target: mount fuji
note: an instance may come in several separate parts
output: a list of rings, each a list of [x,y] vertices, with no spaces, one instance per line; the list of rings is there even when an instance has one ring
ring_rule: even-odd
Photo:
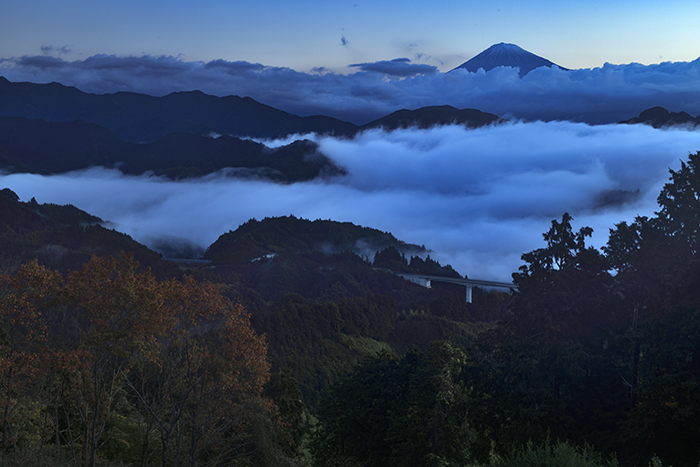
[[[451,71],[458,69],[465,69],[471,72],[475,72],[482,67],[485,72],[497,67],[508,67],[519,68],[519,75],[521,78],[534,69],[545,66],[548,67],[556,66],[563,70],[568,71],[569,70],[553,63],[553,62],[529,52],[514,44],[504,43],[499,43],[492,46],[482,52],[466,62],[460,65]]]

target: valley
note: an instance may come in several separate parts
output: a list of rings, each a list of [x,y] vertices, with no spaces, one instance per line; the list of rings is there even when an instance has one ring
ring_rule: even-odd
[[[446,73],[408,58],[352,63],[349,75],[322,69],[303,72],[241,61],[186,62],[180,57],[121,57],[102,55],[70,62],[53,56],[0,59],[9,76],[47,76],[59,69],[66,81],[0,79],[0,408],[0,464],[6,465],[105,466],[424,466],[517,467],[532,465],[626,466],[697,466],[700,315],[697,232],[700,158],[697,107],[693,99],[697,62],[614,65],[591,69],[565,68],[512,44],[500,42]]]

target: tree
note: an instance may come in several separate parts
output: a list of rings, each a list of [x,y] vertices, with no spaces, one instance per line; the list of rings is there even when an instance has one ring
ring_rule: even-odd
[[[626,408],[624,388],[616,366],[616,348],[612,338],[620,326],[619,310],[620,298],[616,293],[614,279],[609,272],[606,258],[595,249],[585,245],[585,238],[591,235],[592,229],[584,227],[575,232],[571,224],[573,220],[569,214],[563,214],[561,221],[553,220],[550,229],[543,236],[547,246],[523,255],[524,265],[512,276],[518,288],[512,299],[510,313],[496,328],[481,335],[474,351],[478,372],[474,377],[476,406],[470,419],[480,433],[487,433],[499,454],[505,454],[515,447],[524,447],[529,440],[540,444],[549,436],[596,444],[599,449],[610,451],[608,431],[623,417],[622,410]]]
[[[46,422],[42,431],[42,444],[55,440],[57,462],[63,444],[69,447],[73,465],[96,465],[99,451],[126,461],[136,460],[135,447],[142,444],[141,462],[145,466],[151,456],[149,436],[154,427],[160,435],[162,465],[213,465],[253,451],[249,433],[253,423],[273,427],[277,420],[276,409],[262,394],[270,375],[265,338],[252,330],[246,310],[225,298],[214,285],[189,278],[160,282],[147,270],[141,270],[131,255],[123,254],[117,257],[95,258],[63,280],[60,274],[39,266],[36,261],[23,266],[14,276],[0,275],[0,321],[2,332],[0,342],[0,397],[4,448],[17,445],[20,428],[17,418],[19,404],[45,407]],[[106,449],[117,442],[132,447],[132,458]],[[176,439],[175,457],[171,447]]]
[[[79,399],[78,408],[82,422],[85,442],[83,457],[83,462],[91,467],[95,465],[98,448],[107,428],[115,404],[125,385],[124,373],[133,364],[137,355],[148,359],[153,357],[159,347],[158,339],[168,327],[175,325],[163,299],[161,285],[149,271],[138,272],[138,264],[131,255],[103,258],[95,256],[79,270],[68,275],[64,292],[65,301],[74,311],[80,330],[80,346],[89,356],[89,367],[82,374],[77,387]]]
[[[566,212],[560,222],[553,220],[550,230],[542,235],[548,246],[522,255],[522,259],[526,262],[513,277],[517,290],[514,296],[511,310],[513,315],[506,325],[520,333],[541,334],[549,337],[568,336],[609,323],[615,319],[614,306],[615,296],[607,258],[594,248],[585,246],[585,238],[591,236],[593,231],[590,227],[582,227],[575,234],[571,224],[573,218]]]
[[[269,368],[264,337],[257,335],[250,325],[249,316],[240,305],[233,305],[218,294],[221,300],[209,300],[204,317],[216,324],[218,333],[204,332],[190,341],[193,351],[188,356],[185,383],[191,390],[191,403],[185,405],[185,415],[191,430],[189,453],[189,466],[194,467],[198,458],[204,456],[214,463],[243,455],[235,435],[245,428],[250,413],[266,409],[269,403],[263,396],[263,389],[269,378]]]
[[[288,437],[288,443],[286,447],[287,452],[295,456],[300,456],[302,447],[311,428],[311,417],[307,408],[303,401],[301,392],[297,381],[291,375],[287,369],[283,369],[273,374],[272,372],[270,380],[265,388],[266,392],[273,400],[278,409],[283,423],[285,424]]]
[[[18,442],[18,433],[12,430],[14,424],[13,415],[25,388],[34,382],[42,370],[41,354],[47,339],[47,328],[41,313],[54,301],[62,281],[60,275],[41,266],[35,260],[20,267],[16,274],[9,276],[5,274],[0,275],[0,287],[6,292],[0,301],[0,394],[0,420],[2,424],[2,448],[5,450]]]
[[[700,457],[695,441],[700,431],[695,421],[700,414],[700,406],[694,396],[700,373],[697,363],[700,359],[700,324],[698,312],[700,308],[700,265],[698,261],[698,233],[700,229],[700,152],[690,155],[678,171],[670,170],[670,182],[666,184],[657,199],[661,210],[652,218],[639,217],[632,224],[620,223],[612,230],[605,252],[617,272],[615,279],[618,292],[625,297],[624,306],[628,319],[628,331],[624,336],[630,350],[628,383],[630,412],[621,434],[629,449],[628,456],[636,461],[656,453],[676,465],[696,465]]]
[[[657,200],[661,208],[657,213],[656,225],[670,238],[677,239],[680,245],[694,255],[698,253],[700,238],[700,151],[689,155],[688,162],[681,161],[681,169],[677,171],[670,170],[671,176],[671,182],[666,184],[662,190]]]
[[[326,399],[319,412],[320,427],[314,443],[314,454],[318,465],[362,465],[373,466],[438,465],[463,465],[469,458],[471,434],[467,421],[469,391],[460,374],[466,362],[466,355],[449,341],[436,344],[428,353],[409,352],[405,357],[398,359],[387,354],[368,359],[347,379],[334,386],[331,396]]]
[[[270,366],[266,357],[267,348],[264,338],[252,330],[247,312],[221,295],[213,284],[199,283],[186,276],[182,281],[172,280],[162,285],[162,297],[170,319],[175,318],[177,324],[166,328],[161,337],[161,343],[152,359],[140,359],[143,365],[132,369],[126,383],[137,396],[149,419],[153,420],[160,437],[161,447],[160,451],[161,465],[195,465],[202,461],[214,463],[245,454],[249,450],[240,450],[241,439],[237,436],[245,430],[252,414],[273,410],[261,392],[269,377]]]

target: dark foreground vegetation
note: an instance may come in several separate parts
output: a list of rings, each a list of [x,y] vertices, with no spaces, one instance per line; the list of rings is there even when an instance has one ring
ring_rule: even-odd
[[[659,194],[660,211],[654,216],[616,225],[602,253],[584,244],[592,229],[573,230],[568,213],[543,236],[547,246],[522,256],[526,263],[513,277],[518,289],[512,298],[508,315],[462,348],[449,340],[434,344],[429,350],[394,356],[384,354],[368,360],[345,380],[335,386],[331,397],[321,404],[313,448],[318,465],[457,465],[480,464],[505,465],[655,465],[696,466],[700,460],[700,399],[697,394],[700,377],[700,269],[698,261],[700,218],[700,154],[693,154]]]
[[[152,257],[153,251],[135,249],[153,268],[141,267],[133,255],[113,251],[130,240],[97,225],[95,219],[74,209],[23,203],[4,190],[0,208],[14,216],[2,218],[3,275],[0,279],[0,408],[2,465],[129,465],[504,466],[697,466],[700,460],[700,241],[700,153],[691,155],[660,193],[658,213],[614,226],[602,252],[585,245],[590,228],[575,229],[568,213],[552,223],[543,247],[523,255],[524,264],[513,277],[517,290],[510,294],[475,290],[473,304],[464,303],[464,289],[450,284],[425,289],[389,271],[454,276],[457,272],[432,260],[425,248],[400,242],[388,233],[329,221],[307,221],[292,217],[251,221],[221,237],[206,253],[211,263],[203,267],[177,266]],[[55,234],[54,248],[43,248]]]

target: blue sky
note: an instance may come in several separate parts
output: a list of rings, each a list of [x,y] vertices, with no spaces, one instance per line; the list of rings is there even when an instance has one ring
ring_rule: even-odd
[[[186,61],[245,61],[306,72],[317,66],[343,73],[349,73],[348,64],[407,57],[417,63],[431,64],[444,72],[462,63],[494,43],[511,42],[569,68],[590,68],[602,66],[606,62],[621,64],[634,62],[649,64],[665,61],[692,61],[700,56],[700,30],[695,23],[700,16],[700,1],[657,2],[612,0],[608,1],[443,1],[380,0],[318,1],[197,1],[125,0],[118,2],[95,0],[48,1],[44,0],[5,0],[0,17],[0,58],[48,54],[70,60],[82,60],[96,54],[177,56]]]

